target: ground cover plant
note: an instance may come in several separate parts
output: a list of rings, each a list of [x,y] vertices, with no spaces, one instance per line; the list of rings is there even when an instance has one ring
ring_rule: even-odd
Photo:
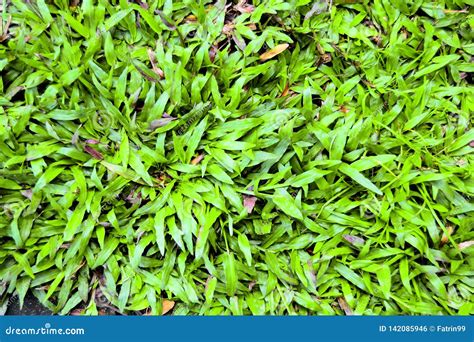
[[[0,61],[0,281],[1,313],[15,297],[22,304],[26,295],[34,295],[52,312],[62,314],[166,314],[232,315],[294,314],[302,315],[473,314],[473,157],[474,137],[471,114],[474,109],[472,81],[474,19],[471,0],[281,1],[153,1],[3,0],[1,4]]]

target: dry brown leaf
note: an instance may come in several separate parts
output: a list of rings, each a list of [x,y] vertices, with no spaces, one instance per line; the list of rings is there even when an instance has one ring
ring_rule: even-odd
[[[211,62],[214,62],[216,56],[218,52],[219,51],[218,46],[214,45],[212,45],[210,50],[209,51],[209,57]]]
[[[165,299],[164,301],[163,299],[162,309],[162,313],[163,315],[167,313],[171,310],[172,310],[175,304],[175,302],[174,301],[170,301]]]
[[[289,44],[285,43],[284,44],[280,44],[260,55],[260,59],[261,61],[265,61],[274,57],[284,51],[289,47]]]
[[[254,23],[251,23],[246,26],[253,31],[254,31],[258,28],[257,27]]]
[[[162,127],[168,124],[174,120],[176,120],[176,118],[172,117],[164,117],[166,118],[157,119],[150,122],[149,128],[150,130],[154,130],[157,128]]]
[[[458,244],[460,250],[462,250],[474,245],[474,240],[469,240],[471,241],[466,241],[459,243],[459,246]]]
[[[149,59],[152,65],[152,69],[155,74],[156,74],[161,78],[165,77],[164,76],[164,74],[163,70],[156,66],[156,62],[157,62],[155,53],[154,52],[151,48],[148,48],[147,51]]]
[[[236,34],[232,34],[232,38],[233,40],[236,44],[240,50],[244,51],[247,45],[246,44],[244,40],[239,38]]]
[[[89,146],[84,146],[84,150],[94,158],[99,160],[103,160],[103,156],[100,152]]]
[[[284,97],[288,95],[289,89],[289,83],[286,83],[285,88],[283,90],[282,95],[281,93],[280,97]]]
[[[223,33],[228,36],[230,36],[232,33],[235,27],[235,25],[234,24],[229,22],[230,23],[226,23],[223,27],[222,32]]]
[[[344,311],[346,315],[351,316],[349,315],[353,315],[353,313],[351,309],[343,297],[340,297],[336,300],[338,300],[339,305],[343,311]]]
[[[32,189],[27,189],[23,191],[21,191],[21,193],[22,195],[27,198],[31,200],[33,196],[33,192]]]
[[[191,163],[192,165],[196,165],[205,157],[203,156],[205,155],[201,154],[199,155],[193,159],[192,159]]]
[[[254,10],[255,9],[253,5],[248,5],[246,0],[240,0],[237,5],[234,6],[234,8],[238,11],[242,13],[252,13]]]
[[[443,233],[441,240],[442,245],[443,244],[447,243],[449,238],[452,234],[454,231],[454,226],[450,225],[447,225],[447,234],[448,232],[447,236],[446,233]]]

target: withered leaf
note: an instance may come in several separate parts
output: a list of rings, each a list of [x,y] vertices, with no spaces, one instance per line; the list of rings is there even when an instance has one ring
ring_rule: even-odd
[[[196,165],[205,157],[203,156],[205,155],[201,154],[196,157],[192,159],[191,163],[192,165]]]
[[[84,146],[84,150],[94,158],[98,160],[103,160],[103,156],[100,152],[89,146]]]
[[[454,226],[450,225],[447,225],[447,234],[445,233],[444,232],[441,239],[441,243],[444,244],[448,242],[449,238],[452,234],[454,231]]]
[[[235,10],[236,10],[242,13],[252,13],[254,10],[255,9],[253,5],[249,5],[246,0],[241,0],[234,6]]]
[[[366,241],[362,238],[356,236],[350,235],[343,235],[343,238],[347,241],[353,245],[358,246],[360,246],[364,244],[365,242]]]
[[[171,310],[172,310],[175,304],[175,302],[174,301],[166,300],[167,299],[163,300],[162,309],[162,313],[163,315],[167,313]]]
[[[344,298],[342,297],[337,298],[339,305],[343,311],[344,311],[346,315],[353,315],[353,313],[351,309]]]
[[[162,118],[151,121],[151,122],[148,129],[153,130],[157,128],[162,127],[166,125],[172,121],[177,119],[173,117],[164,117],[166,118]]]
[[[458,244],[460,250],[466,249],[467,248],[473,245],[474,245],[474,240],[469,240],[471,241],[466,241],[459,243],[459,246]]]
[[[285,43],[284,44],[280,44],[260,55],[260,59],[261,61],[265,61],[274,57],[284,51],[289,47],[289,44]]]
[[[252,213],[253,210],[255,206],[257,199],[255,196],[250,196],[244,195],[244,206],[249,214]]]

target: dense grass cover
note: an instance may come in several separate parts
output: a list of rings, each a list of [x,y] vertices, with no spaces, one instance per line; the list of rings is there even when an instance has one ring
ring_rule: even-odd
[[[472,88],[474,19],[471,0],[281,1],[131,1],[3,0],[0,39],[0,206],[0,293],[3,313],[12,295],[21,301],[29,290],[55,313],[92,315],[112,312],[131,314],[297,314],[301,315],[472,314],[474,282],[473,129],[474,93]]]

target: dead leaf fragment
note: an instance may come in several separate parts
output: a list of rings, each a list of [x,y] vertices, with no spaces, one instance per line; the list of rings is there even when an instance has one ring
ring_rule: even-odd
[[[156,56],[154,52],[151,48],[148,48],[147,51],[149,59],[152,65],[152,69],[155,74],[156,74],[161,78],[165,77],[164,76],[164,74],[163,70],[158,67],[157,68],[156,62],[157,64]]]
[[[365,242],[366,241],[362,238],[356,236],[350,235],[343,235],[343,238],[347,241],[353,245],[358,246],[363,245]]]
[[[154,130],[157,128],[162,127],[166,125],[172,121],[177,119],[173,117],[165,117],[163,118],[154,120],[150,122],[149,128],[150,130]]]
[[[246,26],[253,31],[254,31],[258,28],[257,27],[254,23],[251,23]]]
[[[284,51],[289,47],[289,44],[285,43],[284,44],[280,44],[260,55],[260,59],[261,61],[265,61],[274,57]]]
[[[201,154],[196,157],[192,159],[191,163],[192,165],[196,165],[205,157],[203,156],[205,155]]]
[[[164,301],[163,299],[162,310],[162,314],[164,315],[170,311],[171,310],[172,310],[175,304],[175,302],[174,301],[170,301],[165,299]]]
[[[239,38],[236,34],[232,34],[232,38],[233,40],[239,48],[240,50],[244,51],[247,45],[246,44],[244,40]]]
[[[248,5],[246,0],[240,0],[237,5],[234,6],[235,10],[236,10],[242,13],[252,13],[254,10],[255,9],[253,5]]]
[[[255,206],[257,199],[255,196],[250,196],[244,195],[244,203],[243,203],[245,208],[247,209],[247,213],[251,214]]]
[[[98,160],[103,160],[103,155],[99,152],[93,148],[89,146],[84,146],[84,150],[94,158]]]
[[[449,234],[443,233],[441,240],[441,243],[444,244],[448,242],[450,236],[453,234],[454,230],[454,226],[450,225],[448,225],[446,226],[447,232]]]
[[[227,23],[223,26],[222,33],[223,33],[228,36],[230,36],[232,33],[235,27],[236,26],[232,23]]]
[[[33,192],[32,189],[26,189],[28,190],[21,191],[21,194],[25,197],[31,200],[33,196]]]
[[[474,245],[474,240],[469,240],[471,241],[466,241],[459,243],[459,246],[458,244],[460,250],[462,250]]]
[[[283,90],[281,95],[280,96],[280,97],[284,97],[288,95],[289,89],[289,83],[287,82],[284,89]]]
[[[340,297],[336,300],[338,300],[339,305],[343,311],[344,311],[346,315],[351,316],[349,315],[353,315],[353,313],[351,309],[343,297]]]

